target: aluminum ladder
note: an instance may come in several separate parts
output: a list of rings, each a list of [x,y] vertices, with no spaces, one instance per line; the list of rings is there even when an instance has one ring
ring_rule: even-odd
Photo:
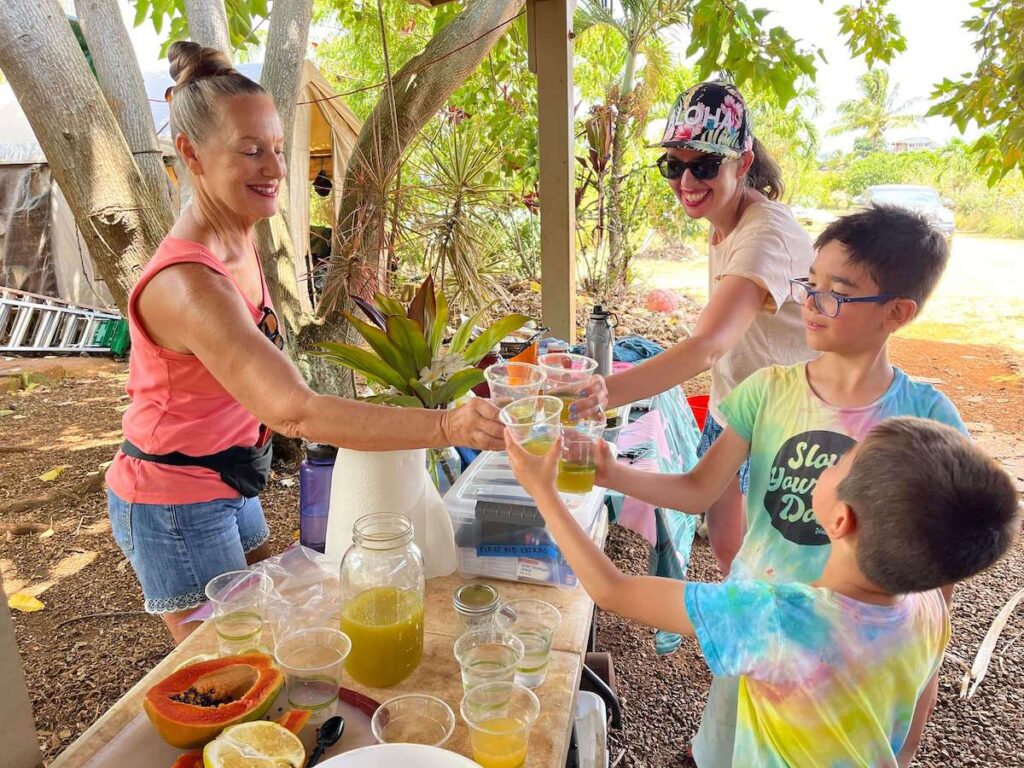
[[[0,353],[110,353],[109,342],[105,345],[98,342],[97,333],[106,324],[114,324],[122,318],[118,312],[34,294],[0,286]]]

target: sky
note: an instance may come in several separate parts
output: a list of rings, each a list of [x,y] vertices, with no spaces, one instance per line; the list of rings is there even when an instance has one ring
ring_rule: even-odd
[[[907,51],[896,56],[889,67],[892,82],[899,85],[900,101],[917,99],[910,111],[921,114],[927,110],[933,85],[946,77],[955,78],[975,68],[978,58],[972,47],[972,36],[960,24],[972,15],[969,0],[889,0],[889,8],[900,19],[903,33],[907,39]],[[766,26],[782,26],[804,44],[813,44],[823,49],[828,61],[819,65],[816,83],[823,106],[820,122],[823,151],[852,148],[854,135],[828,136],[827,129],[837,121],[836,108],[841,101],[856,95],[856,78],[867,70],[863,59],[853,59],[841,39],[835,11],[849,0],[748,0],[748,8],[763,7],[773,11],[765,19]],[[165,69],[166,61],[159,58],[160,40],[147,20],[140,28],[132,28],[134,13],[127,0],[120,0],[125,21],[144,72]],[[896,130],[888,137],[890,141],[911,136],[927,136],[941,144],[960,133],[947,119],[932,117],[915,126]],[[676,47],[681,55],[686,45],[680,41]]]

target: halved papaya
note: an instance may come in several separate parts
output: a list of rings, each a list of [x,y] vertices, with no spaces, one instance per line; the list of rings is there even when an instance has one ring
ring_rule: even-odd
[[[212,740],[227,726],[261,718],[270,708],[283,686],[284,678],[269,655],[258,653],[197,662],[174,672],[147,692],[142,704],[149,718],[166,742],[181,749],[195,749],[203,746]]]

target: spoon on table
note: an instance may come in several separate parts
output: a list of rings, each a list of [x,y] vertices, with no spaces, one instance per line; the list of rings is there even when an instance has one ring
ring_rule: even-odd
[[[330,718],[326,721],[318,728],[316,733],[317,739],[317,744],[306,764],[306,768],[311,768],[318,763],[326,749],[334,745],[342,736],[345,726],[345,722],[342,716],[338,715]]]

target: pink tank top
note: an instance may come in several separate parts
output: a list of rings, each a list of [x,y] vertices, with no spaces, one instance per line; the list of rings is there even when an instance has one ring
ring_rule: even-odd
[[[122,422],[124,436],[145,453],[164,454],[177,451],[192,456],[210,455],[232,446],[255,446],[260,434],[260,422],[237,402],[194,355],[164,349],[149,338],[137,315],[137,300],[142,290],[159,270],[178,263],[199,263],[228,278],[243,297],[255,324],[261,321],[264,311],[249,301],[228,268],[203,245],[167,235],[145,268],[129,299],[129,325],[131,344],[127,392],[132,400]],[[164,505],[194,503],[239,496],[238,492],[223,482],[217,472],[203,467],[170,466],[128,457],[119,450],[106,474],[107,485],[122,501]],[[261,264],[262,306],[271,306]]]

